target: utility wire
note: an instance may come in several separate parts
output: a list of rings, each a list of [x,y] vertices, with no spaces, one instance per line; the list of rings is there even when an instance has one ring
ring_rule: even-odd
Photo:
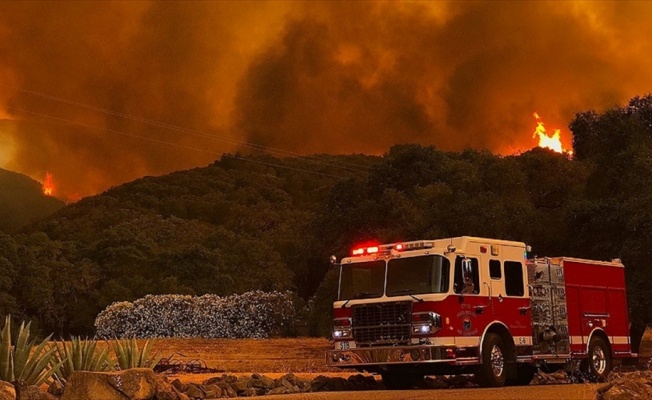
[[[24,109],[20,109],[15,107],[8,107],[7,109],[40,117],[67,123],[92,129],[100,130],[120,135],[136,138],[183,148],[202,152],[215,155],[255,163],[263,165],[270,166],[312,174],[340,179],[345,178],[341,176],[325,173],[268,162],[241,157],[224,153],[220,153],[213,151],[197,147],[184,145],[159,139],[149,137],[115,130],[108,128],[100,127],[46,114],[39,113]]]
[[[166,123],[115,111],[75,101],[54,96],[44,93],[16,87],[0,84],[2,86],[25,93],[66,104],[134,121],[169,130],[237,145],[273,154],[280,155],[290,158],[295,158],[316,163],[335,167],[356,172],[369,172],[370,168],[364,166],[343,162],[335,162],[314,156],[306,156],[298,153],[243,141],[234,140]]]

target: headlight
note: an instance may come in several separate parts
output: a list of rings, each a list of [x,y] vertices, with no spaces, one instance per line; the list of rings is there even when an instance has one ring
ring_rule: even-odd
[[[339,339],[337,340],[346,339],[352,339],[351,318],[337,318],[333,320],[333,339]]]
[[[420,336],[429,335],[433,334],[437,332],[441,329],[441,318],[439,314],[432,312],[421,312],[417,313],[412,313],[412,334],[416,336]]]

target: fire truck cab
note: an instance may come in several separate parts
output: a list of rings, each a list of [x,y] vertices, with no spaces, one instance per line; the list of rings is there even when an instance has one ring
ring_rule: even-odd
[[[326,365],[380,374],[388,388],[408,388],[426,375],[473,373],[481,386],[497,386],[529,383],[538,366],[575,368],[583,370],[596,378],[604,378],[610,371],[615,360],[634,356],[631,351],[623,266],[619,261],[605,262],[563,257],[528,259],[528,247],[521,242],[463,236],[452,238],[394,243],[358,248],[340,262],[331,261],[340,268],[338,297],[334,304],[333,334],[334,348],[326,353]]]

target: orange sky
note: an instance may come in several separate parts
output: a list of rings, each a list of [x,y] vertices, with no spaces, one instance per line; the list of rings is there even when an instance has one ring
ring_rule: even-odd
[[[0,2],[0,167],[25,173],[41,181],[50,170],[60,196],[88,195],[145,175],[155,175],[210,163],[224,152],[248,151],[248,144],[296,153],[357,153],[382,154],[394,143],[415,142],[448,150],[485,149],[504,154],[527,150],[535,145],[533,112],[537,111],[550,131],[560,127],[564,146],[571,147],[567,126],[576,112],[592,109],[599,111],[652,91],[652,2],[258,2],[74,2]]]

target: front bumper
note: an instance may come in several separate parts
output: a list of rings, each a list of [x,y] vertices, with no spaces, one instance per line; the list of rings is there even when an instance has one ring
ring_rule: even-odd
[[[330,350],[326,352],[326,365],[330,367],[350,367],[397,364],[434,363],[445,363],[456,364],[459,360],[456,356],[453,347],[422,345],[414,345],[412,346],[382,347],[366,348],[360,348],[345,350]]]

